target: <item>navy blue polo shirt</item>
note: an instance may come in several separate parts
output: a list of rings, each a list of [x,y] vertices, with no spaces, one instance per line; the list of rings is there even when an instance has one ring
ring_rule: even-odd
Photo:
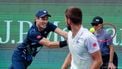
[[[53,24],[49,22],[48,21],[46,28],[42,31],[40,32],[37,27],[35,23],[34,23],[30,29],[29,30],[27,36],[23,42],[23,43],[20,44],[17,48],[17,49],[21,51],[22,49],[22,51],[25,50],[26,50],[26,54],[30,54],[34,56],[35,56],[38,51],[37,47],[38,48],[43,46],[40,44],[39,45],[39,41],[44,37],[46,38],[48,34],[52,31],[54,32],[57,27],[58,26],[56,26]]]
[[[112,38],[110,34],[109,34],[104,28],[94,33],[98,40],[98,41],[102,55],[102,56],[107,55],[111,54],[110,53],[110,51],[109,46],[112,45],[113,45],[112,40]],[[102,41],[101,42],[101,40],[102,40]],[[105,40],[106,40],[106,41],[105,42]],[[108,40],[108,41],[107,42],[107,40]]]

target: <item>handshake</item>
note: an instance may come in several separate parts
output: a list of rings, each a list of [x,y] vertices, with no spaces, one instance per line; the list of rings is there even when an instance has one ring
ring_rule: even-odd
[[[51,41],[46,38],[42,38],[39,43],[40,44],[50,48],[61,48],[67,46],[67,41],[66,40],[62,41],[57,41],[53,42],[55,41]]]

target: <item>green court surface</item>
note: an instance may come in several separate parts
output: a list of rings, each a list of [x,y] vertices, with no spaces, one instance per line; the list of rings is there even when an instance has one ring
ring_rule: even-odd
[[[20,3],[16,2],[9,2],[11,3],[4,2],[0,2],[0,69],[8,69],[11,63],[11,57],[14,49],[17,45],[19,43],[22,41],[26,34],[22,34],[25,33],[26,33],[29,27],[29,25],[33,23],[35,14],[39,9],[47,9],[52,16],[49,20],[52,22],[54,22],[59,27],[62,29],[64,29],[66,28],[65,23],[64,12],[67,7],[72,6],[76,6],[81,8],[83,12],[83,25],[88,28],[92,27],[90,25],[90,23],[91,21],[94,16],[102,16],[105,22],[110,23],[111,23],[116,26],[117,30],[116,37],[115,37],[113,42],[117,53],[119,58],[119,69],[122,69],[122,22],[122,6],[121,6],[122,4],[117,2],[118,3],[93,3],[95,2],[89,3],[91,2],[85,3],[37,3],[29,2],[31,3],[25,2],[25,4],[24,1]],[[45,48],[46,47],[42,48],[35,58],[33,62],[29,68],[27,69],[60,69],[61,66],[68,52],[68,48],[66,47],[61,49],[57,48],[58,49],[53,49]],[[51,40],[61,40],[60,36],[58,36],[54,34],[50,34],[48,38]],[[21,38],[22,36],[22,40]]]

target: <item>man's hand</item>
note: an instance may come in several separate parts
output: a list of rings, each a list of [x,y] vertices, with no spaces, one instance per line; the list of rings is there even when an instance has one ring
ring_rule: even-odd
[[[68,69],[68,66],[62,66],[62,68],[60,69]]]
[[[116,67],[111,61],[108,65],[108,69],[116,69]]]
[[[48,47],[50,42],[48,39],[44,38],[42,38],[39,43],[43,45]]]
[[[49,39],[43,38],[42,38],[39,43],[47,47],[52,48],[58,48],[59,46],[59,42],[54,42],[47,40]]]

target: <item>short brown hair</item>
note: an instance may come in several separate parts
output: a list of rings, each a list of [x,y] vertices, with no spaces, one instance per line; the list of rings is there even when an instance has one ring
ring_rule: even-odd
[[[65,12],[65,15],[68,19],[69,17],[71,21],[76,24],[80,24],[78,23],[82,24],[82,12],[80,8],[74,7],[71,7],[67,8]]]

